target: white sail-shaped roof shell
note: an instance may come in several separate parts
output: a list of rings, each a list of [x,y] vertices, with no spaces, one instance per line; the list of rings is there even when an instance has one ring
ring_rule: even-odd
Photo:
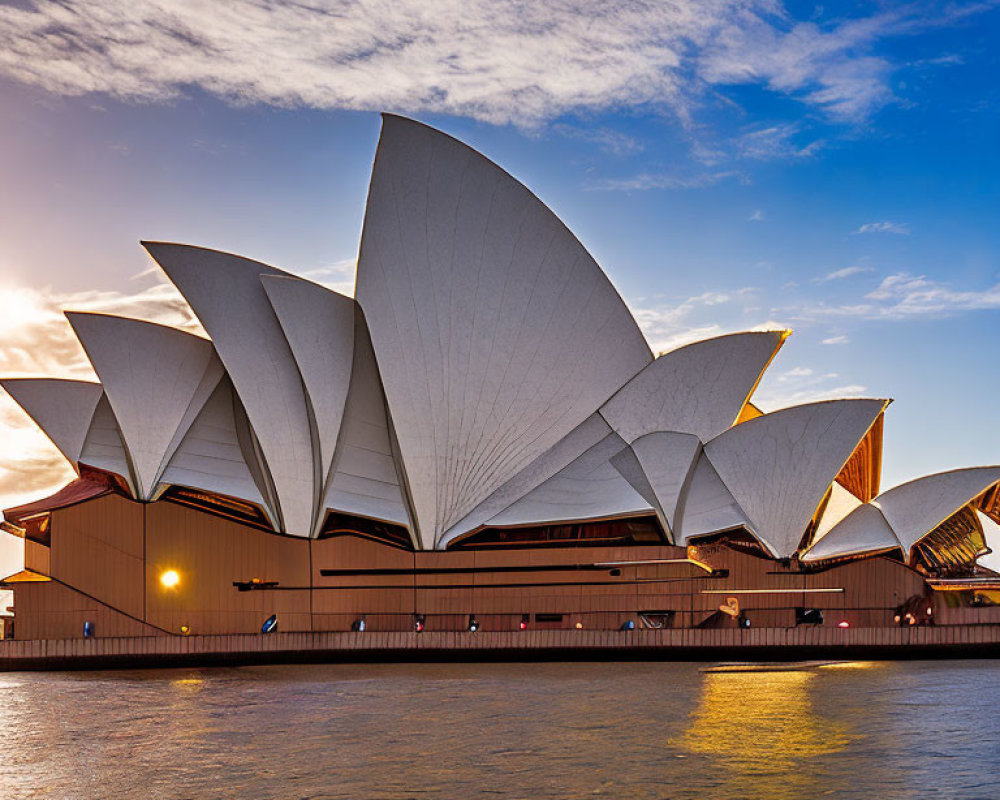
[[[954,470],[925,476],[892,488],[875,498],[872,502],[879,507],[898,540],[907,559],[912,546],[964,506],[1000,481],[1000,466],[989,466]]]
[[[653,432],[670,431],[694,434],[703,442],[707,442],[732,426],[757,385],[764,371],[788,335],[787,331],[768,331],[731,334],[693,343],[660,356],[622,387],[601,409],[601,413],[611,426],[628,443]]]
[[[142,499],[149,499],[155,491],[161,467],[170,454],[169,449],[203,378],[212,368],[216,358],[209,340],[176,329],[138,320],[98,314],[68,312],[66,315],[100,379],[122,434],[135,472],[138,493]]]
[[[863,504],[862,501],[836,481],[831,484],[831,493],[821,516],[812,537],[812,544],[814,545],[825,536],[850,513]]]
[[[103,388],[99,383],[51,378],[13,378],[1,380],[0,384],[42,430],[70,463],[76,468],[98,403],[103,395]]]
[[[295,535],[310,535],[320,486],[320,469],[302,379],[284,334],[260,280],[260,275],[287,275],[278,269],[239,256],[183,245],[144,242],[146,249],[184,296],[208,332],[242,402],[265,459],[277,499],[283,531]]]
[[[908,562],[911,558],[913,546],[966,505],[1000,482],[1000,467],[990,466],[960,469],[924,476],[892,488],[852,512],[833,528],[802,557],[804,561],[814,561],[899,547]]]
[[[256,470],[248,462],[253,460],[252,448],[247,445],[250,433],[238,408],[238,400],[228,377],[218,383],[184,435],[163,472],[162,479],[164,484],[182,486],[237,498],[257,504],[273,519],[273,513],[253,474]]]
[[[567,435],[651,360],[651,353],[628,310],[597,264],[565,226],[527,189],[500,168],[460,142],[415,122],[385,115],[369,193],[357,275],[357,299],[366,314],[404,464],[420,537],[428,548],[487,497]]]
[[[682,497],[676,516],[676,524],[673,532],[675,544],[686,545],[692,538],[743,527],[751,530],[752,523],[717,473],[707,455],[702,451],[694,468],[686,491]]]
[[[692,475],[703,446],[696,435],[666,431],[658,431],[644,435],[633,441],[628,449],[611,461],[639,493],[649,499],[642,487],[652,494],[652,501],[664,530],[672,535],[676,529],[676,518],[678,505]]]
[[[157,482],[151,499],[155,499],[170,486],[162,480],[163,473],[183,439],[187,435],[196,419],[225,376],[225,370],[213,348],[213,354],[199,383],[192,395],[187,408],[167,448],[157,474]]]
[[[878,552],[898,548],[900,544],[880,509],[871,503],[859,505],[800,557],[804,563],[870,552]]]
[[[125,480],[133,496],[138,497],[133,471],[120,427],[106,394],[102,394],[94,413],[78,462],[119,475]]]
[[[601,416],[595,412],[569,434],[503,484],[440,538],[437,547],[443,547],[457,537],[481,527],[490,519],[513,504],[570,464],[592,447],[606,438],[612,431]]]
[[[610,434],[558,473],[489,521],[490,526],[513,526],[536,525],[560,522],[606,519],[648,513],[654,509],[640,496],[611,463],[611,459],[625,448],[625,443],[616,434]]]
[[[339,439],[323,503],[325,509],[358,515],[410,527],[409,514],[392,440],[392,433],[387,414],[385,401],[371,344],[363,315],[358,311],[355,324],[353,365],[350,374],[350,382]]]
[[[705,445],[705,452],[721,479],[750,520],[754,534],[774,556],[787,557],[795,553],[806,529],[827,490],[887,403],[883,400],[851,399],[806,404],[763,415],[732,428]]]
[[[324,481],[329,473],[344,414],[354,353],[355,304],[354,300],[308,281],[286,276],[265,275],[261,277],[262,284],[287,340],[304,383],[315,421]]]

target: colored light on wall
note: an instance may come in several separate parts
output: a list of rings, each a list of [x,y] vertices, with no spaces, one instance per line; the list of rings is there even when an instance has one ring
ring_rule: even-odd
[[[179,584],[180,580],[179,574],[176,570],[166,570],[160,574],[160,584],[166,588],[174,588]]]

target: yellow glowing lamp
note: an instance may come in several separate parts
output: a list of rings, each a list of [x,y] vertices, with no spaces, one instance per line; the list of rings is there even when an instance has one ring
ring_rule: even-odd
[[[180,626],[180,631],[182,635],[188,635],[190,634],[190,630],[189,626],[185,624]]]
[[[167,588],[174,588],[179,584],[180,580],[179,574],[176,570],[170,569],[161,573],[160,578],[161,585]]]

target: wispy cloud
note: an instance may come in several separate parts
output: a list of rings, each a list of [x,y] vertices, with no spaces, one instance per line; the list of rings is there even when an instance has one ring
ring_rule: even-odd
[[[864,385],[846,382],[836,372],[817,372],[811,368],[799,366],[784,370],[770,370],[766,373],[761,385],[754,396],[754,402],[763,409],[769,411],[809,402],[863,396],[867,390]]]
[[[866,223],[860,226],[854,233],[861,234],[886,233],[900,235],[908,235],[911,231],[909,227],[906,223],[893,222],[889,221],[876,222]]]
[[[64,0],[57,2],[0,5],[0,74],[63,95],[102,93],[129,100],[160,102],[178,99],[194,86],[235,103],[265,103],[278,106],[447,113],[498,123],[533,125],[576,111],[630,108],[668,109],[685,121],[715,87],[749,83],[791,98],[834,119],[856,123],[894,99],[890,83],[895,64],[872,51],[883,40],[951,22],[982,7],[922,3],[831,24],[795,20],[777,0],[680,0],[676,2],[618,4],[587,0],[552,4],[489,0],[398,0],[392,3],[322,0],[312,3],[263,3],[253,0],[207,3],[196,0]]]
[[[353,297],[354,293],[357,264],[357,258],[350,258],[337,261],[329,265],[299,272],[299,276],[324,286],[343,295]]]
[[[747,131],[735,140],[735,155],[741,158],[763,161],[806,158],[813,156],[823,147],[822,140],[814,140],[805,144],[797,141],[800,134],[800,127],[796,122]]]
[[[644,149],[642,144],[635,137],[606,127],[588,128],[574,126],[566,124],[556,124],[552,130],[557,134],[565,137],[595,144],[605,153],[619,157],[633,155],[640,152]]]
[[[738,330],[756,329],[763,330],[783,329],[787,327],[771,320],[752,326],[740,325],[741,320],[758,289],[746,287],[734,291],[722,292],[706,292],[698,295],[680,299],[662,298],[636,298],[630,305],[632,313],[655,353],[667,352],[688,343]]]
[[[643,191],[659,189],[696,189],[709,187],[727,180],[737,180],[743,183],[749,183],[747,176],[736,170],[709,172],[698,174],[682,175],[671,173],[653,173],[645,172],[630,177],[614,179],[612,178],[595,181],[586,187],[591,190],[612,191]]]
[[[760,209],[756,209],[747,219],[748,222],[761,222],[765,221],[766,217],[765,212]]]
[[[925,318],[943,318],[974,311],[1000,309],[1000,283],[982,289],[958,290],[947,283],[903,272],[886,276],[875,289],[853,300],[836,305],[828,305],[821,301],[810,300],[793,307],[785,307],[780,311],[792,320],[810,322],[843,318],[867,320],[901,320]]]
[[[835,270],[818,278],[814,282],[823,283],[836,280],[841,280],[859,274],[867,273],[873,271],[873,267],[857,266],[851,266]]]
[[[847,344],[851,341],[848,336],[842,334],[829,337],[821,340],[821,344],[826,345],[840,345]]]

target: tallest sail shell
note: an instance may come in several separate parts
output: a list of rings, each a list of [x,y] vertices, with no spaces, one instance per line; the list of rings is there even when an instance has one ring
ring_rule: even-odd
[[[365,311],[399,444],[420,537],[426,548],[494,490],[578,426],[652,359],[649,348],[626,306],[591,256],[558,218],[525,187],[493,163],[453,138],[411,121],[386,114],[371,182],[358,267],[357,299]]]

